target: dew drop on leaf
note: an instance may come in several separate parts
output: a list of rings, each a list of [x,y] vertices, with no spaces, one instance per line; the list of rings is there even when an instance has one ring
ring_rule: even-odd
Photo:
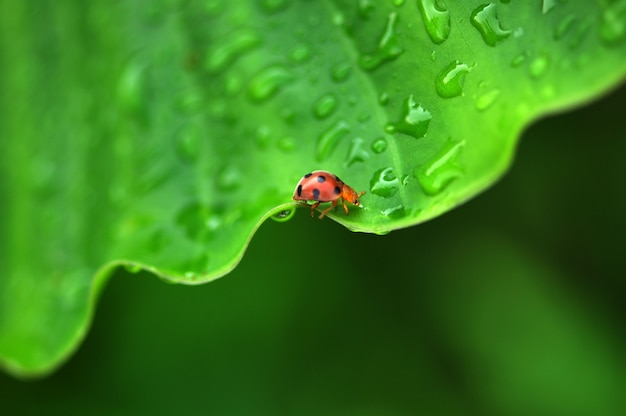
[[[348,63],[341,63],[334,65],[331,69],[331,77],[334,81],[338,83],[346,81],[349,77],[351,72],[352,66]]]
[[[493,47],[500,43],[509,37],[512,32],[509,30],[502,29],[497,14],[497,8],[495,3],[488,3],[490,4],[483,5],[474,10],[471,16],[471,23],[481,34],[483,39],[486,44]]]
[[[216,176],[216,182],[217,188],[221,191],[226,192],[230,192],[239,189],[243,181],[240,171],[232,165],[228,165],[220,170]]]
[[[278,140],[277,145],[279,149],[280,150],[285,153],[292,153],[295,149],[295,141],[292,137],[288,136],[285,136]]]
[[[316,160],[320,162],[324,161],[333,151],[342,137],[346,135],[350,132],[350,128],[349,124],[342,120],[339,120],[320,135],[317,142],[316,151]]]
[[[267,12],[270,13],[274,13],[280,11],[284,9],[288,6],[289,0],[262,0],[261,4],[263,9]]]
[[[400,179],[395,174],[392,167],[387,167],[376,171],[370,181],[370,192],[376,195],[388,198],[395,195],[401,186]]]
[[[271,140],[270,130],[267,125],[261,125],[256,129],[255,136],[255,141],[258,147],[262,149],[265,149]]]
[[[622,40],[626,34],[626,2],[622,0],[620,1],[615,1],[606,7],[602,14],[602,19],[600,25],[600,34],[602,41],[608,44],[613,44]]]
[[[556,0],[543,0],[542,5],[542,13],[545,14],[546,14],[554,8],[556,4]]]
[[[497,99],[500,95],[500,89],[493,89],[483,93],[478,96],[475,101],[476,109],[480,111],[483,111],[489,108]]]
[[[364,140],[360,137],[355,137],[352,141],[348,151],[347,157],[345,162],[347,167],[349,167],[353,164],[359,162],[363,162],[369,159],[370,155],[368,151],[365,148],[364,144]]]
[[[373,70],[379,67],[384,63],[396,59],[404,50],[398,45],[400,44],[398,36],[396,32],[396,28],[398,17],[397,13],[394,12],[389,14],[387,24],[383,34],[378,44],[378,48],[374,53],[362,55],[359,61],[361,67],[366,70]]]
[[[511,62],[511,67],[516,68],[521,66],[526,60],[528,56],[527,53],[522,53],[513,58],[513,59]]]
[[[400,120],[394,123],[388,123],[385,128],[386,132],[395,133],[397,132],[406,134],[418,139],[424,137],[428,129],[432,116],[429,111],[425,109],[422,105],[416,103],[412,94],[405,101],[403,111]]]
[[[316,118],[321,120],[326,118],[332,114],[335,110],[337,106],[337,99],[334,93],[327,93],[318,98],[313,105],[313,112]]]
[[[142,109],[144,102],[145,85],[144,84],[144,66],[140,65],[135,62],[131,62],[123,71],[118,83],[117,94],[119,104],[121,108],[129,112],[135,112]]]
[[[363,19],[367,19],[371,16],[370,15],[374,10],[374,0],[358,0],[357,7],[357,12],[359,17]]]
[[[301,63],[307,61],[311,56],[311,51],[309,47],[305,44],[297,44],[292,50],[290,54],[290,58],[293,62],[297,63]]]
[[[230,34],[219,41],[214,43],[212,48],[207,53],[205,61],[205,69],[210,73],[214,74],[224,70],[238,58],[242,56],[246,53],[256,48],[261,44],[261,40],[256,33],[248,29],[242,29]]]
[[[432,42],[436,44],[441,44],[448,38],[451,30],[450,17],[450,13],[445,6],[442,1],[432,0],[418,0],[418,6],[428,34]]]
[[[378,101],[381,106],[385,106],[388,104],[389,100],[389,94],[385,92],[383,92],[379,94]]]
[[[546,56],[542,55],[535,58],[529,65],[529,72],[532,78],[536,79],[542,77],[546,72],[549,66],[549,60]]]
[[[465,140],[460,142],[451,142],[429,162],[425,165],[415,169],[415,175],[419,181],[425,193],[432,196],[439,194],[454,180],[462,177],[463,171],[458,160],[461,150],[465,144]]]
[[[458,96],[462,94],[464,81],[466,74],[470,72],[470,69],[468,65],[455,60],[448,65],[440,72],[436,78],[436,90],[439,96],[443,98],[449,98]]]
[[[263,69],[254,76],[250,82],[249,87],[249,92],[252,99],[258,102],[265,101],[273,96],[283,87],[294,80],[294,75],[285,67],[281,65],[273,65]]]
[[[295,207],[291,207],[293,208],[284,209],[273,215],[271,217],[274,221],[279,222],[285,222],[291,219],[294,215],[296,211]]]
[[[387,146],[387,140],[384,138],[378,138],[372,143],[371,147],[373,152],[377,154],[383,153],[386,150]]]
[[[397,219],[402,218],[406,216],[406,211],[404,206],[400,204],[400,205],[395,206],[387,208],[381,211],[381,214],[386,217],[392,219]]]
[[[128,262],[123,265],[123,266],[126,271],[132,274],[136,274],[140,272],[142,270],[142,266],[140,264],[131,262]]]
[[[555,40],[561,40],[572,28],[576,20],[576,15],[568,15],[562,19],[560,23],[558,24],[554,33]]]

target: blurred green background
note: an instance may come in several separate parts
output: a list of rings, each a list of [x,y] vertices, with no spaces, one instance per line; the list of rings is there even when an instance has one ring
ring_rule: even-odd
[[[23,382],[0,373],[0,414],[111,414],[320,415],[626,415],[626,282],[626,192],[626,133],[624,125],[626,89],[622,88],[595,104],[538,122],[524,133],[513,168],[496,186],[463,206],[429,223],[381,236],[351,233],[332,221],[312,219],[303,209],[289,223],[266,222],[254,237],[240,266],[216,282],[196,287],[169,285],[147,274],[116,273],[101,297],[92,329],[77,354],[58,371],[45,379]]]

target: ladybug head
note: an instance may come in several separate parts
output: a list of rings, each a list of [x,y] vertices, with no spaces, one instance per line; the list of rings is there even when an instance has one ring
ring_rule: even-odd
[[[366,193],[365,192],[365,191],[358,193],[355,190],[348,186],[344,185],[344,187],[342,195],[343,198],[351,203],[356,206],[359,206],[360,204],[359,198]]]

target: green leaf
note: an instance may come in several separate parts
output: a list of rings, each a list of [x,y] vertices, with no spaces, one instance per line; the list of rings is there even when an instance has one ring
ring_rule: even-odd
[[[144,268],[169,281],[195,284],[210,281],[229,272],[237,264],[256,229],[269,217],[288,218],[293,210],[292,191],[301,175],[318,168],[334,172],[358,191],[365,190],[362,207],[335,211],[329,217],[353,230],[380,234],[426,221],[473,197],[496,181],[509,166],[520,131],[537,117],[592,99],[617,84],[626,75],[626,15],[624,1],[593,3],[583,0],[530,2],[340,1],[263,0],[259,1],[57,2],[49,1],[7,2],[0,5],[0,89],[0,197],[2,279],[0,283],[0,361],[10,371],[22,375],[46,373],[66,358],[85,334],[99,290],[113,270],[123,264],[131,272]]]

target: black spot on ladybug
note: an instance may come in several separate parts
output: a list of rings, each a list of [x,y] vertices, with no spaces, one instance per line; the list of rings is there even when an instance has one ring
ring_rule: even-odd
[[[339,195],[341,192],[341,188],[338,186],[337,185],[334,189],[334,193],[337,195]]]
[[[313,173],[306,173],[308,174],[304,175],[304,178],[308,178],[313,175],[311,174]]]
[[[322,183],[326,181],[326,177],[322,175],[320,175],[317,177],[317,181],[320,183]]]
[[[298,185],[297,190],[297,195],[300,197],[302,193],[302,185],[300,185],[302,184]]]
[[[313,194],[314,200],[319,200],[320,192],[320,190],[316,188],[313,189]]]

